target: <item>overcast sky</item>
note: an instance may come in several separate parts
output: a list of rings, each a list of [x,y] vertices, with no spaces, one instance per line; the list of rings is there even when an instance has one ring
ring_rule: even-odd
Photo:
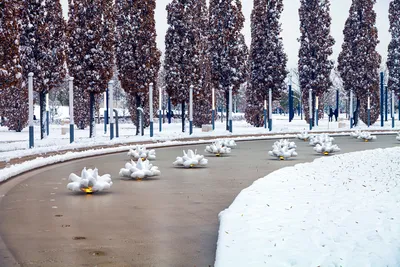
[[[282,35],[286,52],[288,56],[288,68],[297,67],[299,43],[297,41],[300,35],[298,10],[300,5],[299,0],[284,0],[284,9],[281,20],[283,30]],[[332,0],[331,3],[332,28],[331,26],[332,35],[336,41],[332,58],[336,61],[341,49],[341,45],[343,41],[343,30],[345,22],[348,16],[351,0]],[[390,0],[377,0],[375,7],[377,14],[377,24],[380,43],[377,48],[382,57],[383,61],[386,61],[387,53],[387,48],[390,41],[388,14]],[[172,0],[156,0],[157,5],[156,14],[157,41],[159,49],[164,53],[164,39],[167,28],[167,13],[165,9],[167,4]],[[251,41],[250,26],[250,16],[253,5],[253,0],[242,0],[243,6],[243,12],[246,18],[244,32],[246,41],[249,46]],[[64,10],[65,17],[67,17],[67,0],[61,0]]]

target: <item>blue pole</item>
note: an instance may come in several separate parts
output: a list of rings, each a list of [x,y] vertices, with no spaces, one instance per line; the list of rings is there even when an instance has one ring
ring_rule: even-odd
[[[162,116],[162,112],[163,111],[159,110],[159,132],[162,132],[162,118],[163,120]]]
[[[266,130],[267,126],[267,109],[264,108],[264,127]]]
[[[370,127],[370,109],[368,109],[368,127]]]
[[[384,127],[384,109],[383,111],[384,107],[383,108],[384,104],[384,74],[382,71],[380,74],[380,109],[381,123],[381,127]]]
[[[111,141],[114,137],[114,123],[110,122],[110,139]]]
[[[189,132],[191,136],[193,133],[193,123],[194,122],[190,121],[189,120],[190,132]]]
[[[153,137],[154,135],[154,124],[152,120],[150,123],[150,137]]]
[[[34,146],[34,126],[29,126],[29,148],[33,148]]]
[[[168,98],[168,124],[171,124],[172,120],[172,116],[171,112],[172,112],[171,102],[171,98],[169,96]]]
[[[315,116],[316,126],[318,126],[318,122],[319,116],[318,111],[319,113],[318,109],[316,109]]]
[[[106,122],[107,118],[106,120],[107,116],[107,111],[105,108],[104,113],[104,132],[106,135],[107,131],[107,120]]]
[[[233,121],[231,120],[229,120],[229,130],[231,134],[233,131]]]
[[[386,85],[385,90],[385,121],[388,121],[388,88]]]
[[[400,120],[400,99],[399,97],[398,106],[398,110],[399,122]]]
[[[215,130],[215,109],[213,109],[212,112],[212,129]]]
[[[74,141],[74,125],[72,124],[70,124],[70,143],[73,143]]]
[[[49,115],[49,111],[46,111],[46,128],[47,136],[49,136],[49,122],[50,116]]]

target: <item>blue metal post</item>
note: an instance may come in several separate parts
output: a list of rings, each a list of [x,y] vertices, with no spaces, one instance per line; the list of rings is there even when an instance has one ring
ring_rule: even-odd
[[[381,127],[384,127],[384,94],[384,74],[382,71],[380,74],[380,109],[381,123]]]
[[[268,119],[269,119],[268,121],[269,131],[272,131],[272,90],[270,87],[269,92],[269,104],[268,108],[269,110]]]
[[[49,135],[49,123],[50,117],[48,109],[46,112],[46,131],[48,137]]]
[[[110,140],[113,140],[114,138],[114,121],[113,104],[113,81],[111,81],[108,83],[107,96],[107,106],[106,104],[107,110],[107,123],[108,121],[108,110],[110,107],[110,122],[109,120],[110,126]],[[110,97],[108,97],[108,92],[110,93]],[[110,98],[109,101],[111,103],[108,103],[108,98]]]
[[[318,126],[319,116],[319,111],[318,107],[319,109],[318,103],[319,105],[318,101],[318,99],[319,101],[318,96],[316,96],[316,101],[315,114],[315,118],[316,126]]]
[[[389,87],[385,86],[385,121],[388,121],[388,88]]]
[[[74,124],[70,124],[70,143],[73,143],[74,141]]]
[[[212,129],[215,130],[215,112],[216,112],[214,108],[212,111]]]
[[[150,83],[149,86],[149,107],[150,125],[150,137],[153,137],[154,135],[154,121],[153,104],[153,83]]]
[[[172,111],[171,98],[169,95],[168,100],[168,124],[171,124],[172,120],[172,113],[171,115]]]
[[[313,122],[313,115],[312,108],[313,110],[312,99],[312,89],[309,89],[309,127],[310,131],[312,130]]]
[[[368,109],[368,127],[370,127],[370,109]]]
[[[267,110],[264,106],[264,128],[267,128]]]
[[[159,132],[162,132],[162,110],[159,110]]]
[[[193,133],[193,92],[194,88],[192,84],[190,87],[189,98],[189,134],[192,135]]]
[[[29,148],[33,148],[34,146],[34,129],[33,118],[34,114],[33,109],[33,78],[34,74],[32,72],[28,74],[28,92],[29,116]]]
[[[74,78],[72,77],[70,77],[69,80],[69,101],[70,125],[70,143],[73,143],[74,141],[74,118],[73,101],[73,82]]]
[[[229,88],[229,116],[228,114],[229,120],[229,130],[231,134],[233,131],[233,124],[232,120],[233,120],[232,116],[233,110],[233,101],[232,88],[233,87]]]

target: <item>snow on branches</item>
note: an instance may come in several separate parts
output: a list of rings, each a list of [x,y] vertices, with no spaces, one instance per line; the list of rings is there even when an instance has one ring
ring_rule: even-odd
[[[320,153],[327,156],[327,155],[341,151],[340,150],[340,148],[336,145],[335,145],[330,141],[324,141],[324,142],[317,144],[314,148],[314,150],[318,153]]]
[[[301,133],[296,135],[297,138],[304,141],[308,141],[311,136],[309,135],[307,131],[305,131]]]
[[[123,177],[136,179],[139,180],[146,178],[157,176],[161,174],[157,166],[153,166],[148,160],[143,161],[140,157],[137,162],[132,161],[125,164],[125,168],[122,168],[119,173],[119,175]]]
[[[378,31],[376,25],[376,14],[373,7],[377,0],[353,0],[350,9],[348,18],[345,24],[344,35],[344,41],[342,45],[342,50],[339,56],[338,63],[338,68],[346,91],[354,90],[356,101],[355,121],[357,122],[358,114],[363,122],[367,122],[368,118],[367,107],[367,101],[368,95],[371,95],[371,124],[375,123],[379,116],[380,105],[379,100],[379,77],[378,72],[381,61],[381,57],[376,50],[378,43]]]
[[[22,68],[20,64],[20,49],[19,51],[20,42],[21,18],[22,3],[18,0],[3,0],[0,4],[0,116],[6,116],[8,129],[20,132],[26,126],[28,119],[28,91],[22,87]]]
[[[301,36],[299,40],[300,44],[298,68],[299,70],[299,80],[303,98],[303,104],[306,121],[309,121],[309,89],[313,89],[313,97],[312,104],[313,114],[315,114],[315,107],[316,97],[322,98],[324,94],[328,91],[332,83],[330,77],[331,71],[334,65],[332,60],[329,59],[333,51],[332,48],[335,42],[333,38],[330,34],[331,19],[330,14],[330,0],[323,1],[315,0],[301,0],[301,6],[299,10]],[[319,119],[324,115],[323,101],[319,101]]]
[[[391,34],[392,38],[388,48],[388,56],[387,65],[389,73],[388,84],[388,89],[393,90],[399,94],[400,94],[400,18],[400,0],[394,0],[390,3],[389,14],[389,18],[390,26],[389,30]]]
[[[362,141],[367,142],[374,140],[378,139],[377,138],[376,136],[371,135],[371,133],[367,132],[360,132],[357,138],[360,140],[364,140]]]
[[[278,159],[283,160],[287,159],[291,157],[295,157],[297,156],[296,147],[297,147],[294,142],[290,142],[289,140],[285,139],[280,139],[282,140],[277,141],[273,144],[272,149],[269,153],[270,156],[278,158]]]
[[[88,194],[105,190],[109,189],[113,185],[110,174],[100,175],[98,173],[98,169],[88,169],[84,168],[81,173],[81,177],[73,173],[69,177],[69,182],[70,182],[67,186],[68,189],[75,192],[84,192]]]
[[[310,139],[309,144],[312,146],[316,146],[317,144],[322,145],[320,144],[332,142],[334,141],[334,138],[329,136],[328,134],[321,134],[319,135],[313,136],[308,139]]]
[[[287,57],[284,51],[281,33],[280,17],[283,10],[283,0],[260,0],[255,2],[251,16],[251,31],[252,39],[250,51],[250,80],[249,85],[246,90],[247,100],[247,105],[245,114],[247,122],[255,126],[260,127],[264,125],[263,114],[263,102],[267,99],[269,89],[272,89],[274,99],[278,99],[285,88],[284,80],[285,80],[287,73],[286,69]]]
[[[149,97],[148,93],[150,83],[153,83],[155,89],[157,86],[157,76],[160,65],[160,52],[157,48],[156,41],[155,18],[154,17],[156,5],[156,0],[141,0],[135,1],[115,0],[116,20],[116,55],[119,78],[122,87],[126,93],[132,122],[137,126],[139,125],[139,113],[137,109],[140,107],[144,109],[144,126],[149,126]],[[158,96],[155,92],[153,99],[154,109],[156,110]],[[139,127],[137,127],[137,134],[139,134]]]
[[[191,168],[199,166],[204,166],[208,164],[208,160],[203,157],[205,156],[197,154],[197,150],[196,149],[193,153],[193,150],[189,149],[187,152],[183,151],[183,157],[177,157],[175,162],[172,164],[175,166],[182,166],[186,168]]]

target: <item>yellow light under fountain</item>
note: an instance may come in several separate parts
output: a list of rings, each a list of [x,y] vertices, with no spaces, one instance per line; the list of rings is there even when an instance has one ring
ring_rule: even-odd
[[[278,158],[282,161],[286,159],[282,156],[281,156]]]
[[[329,152],[324,151],[326,152],[322,153],[326,156],[329,155]]]
[[[81,190],[87,194],[93,194],[93,190],[92,187],[88,187],[86,188],[81,188]]]
[[[369,142],[369,140],[367,139],[363,140],[366,142]]]
[[[220,157],[222,155],[219,153],[215,155],[217,156],[215,157]]]

